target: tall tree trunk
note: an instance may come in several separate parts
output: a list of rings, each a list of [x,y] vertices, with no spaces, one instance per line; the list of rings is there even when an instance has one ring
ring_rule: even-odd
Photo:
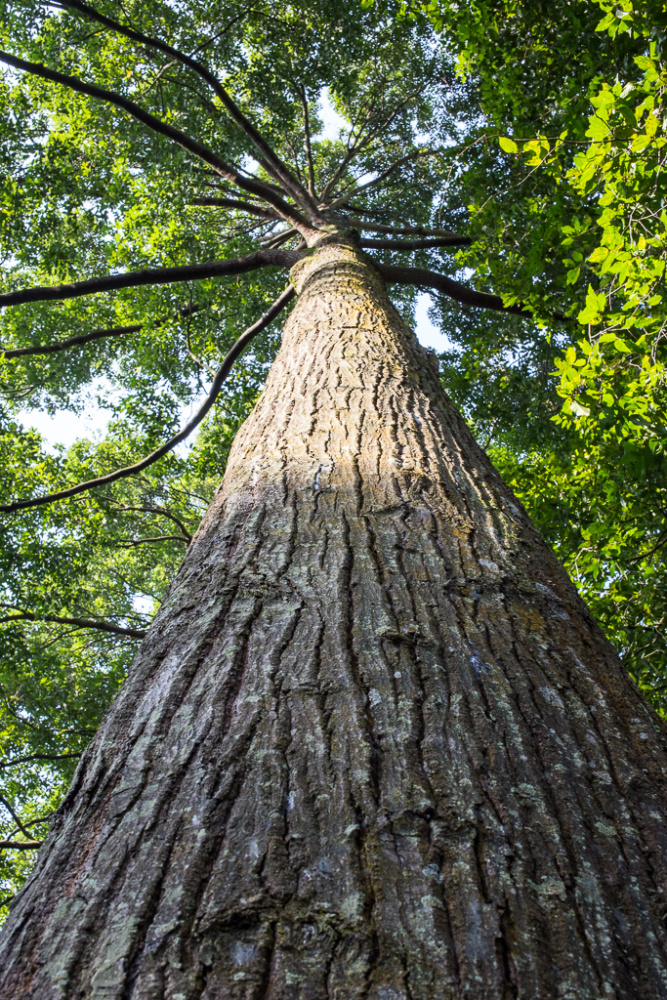
[[[300,294],[261,400],[236,439],[224,480],[126,682],[87,754],[3,935],[1,997],[40,1000],[306,1000],[545,1000],[647,1000],[666,996],[667,781],[665,729],[637,692],[571,584],[444,395],[433,360],[400,319],[369,261],[342,237],[322,242],[292,273]]]

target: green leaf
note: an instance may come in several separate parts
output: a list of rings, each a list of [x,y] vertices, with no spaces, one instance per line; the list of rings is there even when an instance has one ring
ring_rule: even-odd
[[[511,139],[507,137],[501,136],[498,141],[501,147],[505,152],[512,153],[518,153],[518,147],[516,143]]]

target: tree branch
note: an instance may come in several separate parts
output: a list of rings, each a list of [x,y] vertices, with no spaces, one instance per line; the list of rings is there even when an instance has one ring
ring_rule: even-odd
[[[289,194],[306,210],[311,222],[322,224],[324,220],[314,199],[303,187],[270,145],[245,116],[214,74],[201,63],[168,44],[134,29],[119,23],[79,0],[60,0],[61,5],[71,10],[76,10],[124,36],[170,56],[189,68],[206,81],[219,99],[234,122],[251,141],[261,155],[263,165],[269,174],[280,183],[283,189]]]
[[[189,204],[196,206],[224,207],[235,208],[241,211],[272,221],[278,221],[281,217],[277,213],[273,213],[268,210],[254,204],[235,199],[219,197],[196,197],[191,200]]]
[[[94,331],[88,334],[77,336],[49,345],[37,345],[32,347],[15,349],[3,349],[0,345],[0,354],[6,358],[11,358],[30,355],[46,355],[64,350],[103,338],[138,332],[142,330],[145,324],[133,324],[127,326]],[[186,318],[199,311],[204,306],[197,304],[193,304],[178,311],[177,316]],[[159,327],[167,323],[170,317],[165,317],[152,324],[153,328]]]
[[[127,540],[117,543],[123,548],[128,548],[147,543],[160,542],[168,540],[174,540],[185,544],[189,544],[183,535],[161,535],[163,536],[158,536]]]
[[[426,269],[383,264],[373,260],[374,265],[385,281],[391,283],[408,284],[424,287],[435,288],[454,300],[470,306],[504,312],[530,318],[533,315],[531,311],[521,306],[504,306],[500,296],[476,291],[448,277]],[[559,314],[553,318],[563,319]]]
[[[364,248],[369,248],[386,250],[407,251],[448,247],[469,246],[471,242],[470,238],[453,236],[436,239],[406,240],[380,240],[361,238],[360,245]]]
[[[180,519],[170,511],[162,507],[125,505],[109,496],[103,498],[123,511],[159,514],[166,517],[178,526],[182,534],[182,538],[189,543],[192,539],[192,536]]]
[[[72,347],[105,338],[138,332],[142,329],[142,324],[133,324],[127,326],[94,331],[88,334],[77,336],[49,345],[37,345],[32,347],[11,349],[5,349],[0,346],[0,354],[7,359],[24,356],[35,355],[46,355],[68,349]]]
[[[309,183],[309,193],[315,199],[316,186],[314,166],[311,144],[311,138],[307,97],[304,85],[300,86],[300,94],[302,102],[304,121],[304,135],[308,169]]]
[[[51,69],[41,64],[29,62],[0,50],[0,61],[12,67],[62,85],[77,92],[103,101],[118,107],[158,134],[162,135],[205,162],[221,176],[238,187],[270,203],[281,217],[289,221],[306,234],[312,234],[313,230],[306,220],[296,209],[289,205],[269,186],[256,179],[245,178],[235,169],[198,141],[146,111],[134,102],[114,92],[84,82],[75,77]]]
[[[142,270],[115,275],[108,275],[79,282],[56,286],[42,286],[0,294],[0,308],[28,302],[62,300],[107,291],[154,284],[163,284],[245,273],[262,267],[273,266],[290,268],[302,255],[294,251],[261,250],[244,257],[198,264]]]
[[[26,837],[30,837],[30,834],[23,824],[10,803],[2,796],[0,796],[0,805],[3,805],[7,810],[17,826],[19,832],[23,833]]]
[[[0,506],[1,512],[11,512],[25,508],[39,506],[70,497],[103,485],[137,474],[161,458],[189,436],[213,405],[236,359],[255,336],[269,325],[296,294],[290,285],[275,301],[266,313],[240,336],[226,356],[215,377],[209,394],[200,408],[190,421],[173,437],[145,458],[134,464],[105,475],[57,492],[40,497],[23,500]],[[296,259],[300,259],[301,254],[295,254]]]
[[[399,102],[389,114],[383,117],[378,116],[373,124],[372,102],[366,115],[358,130],[353,129],[349,137],[347,153],[332,176],[327,182],[322,192],[321,199],[325,200],[343,175],[346,167],[372,140],[379,131],[386,128],[401,110],[417,94],[409,94]]]
[[[18,609],[16,614],[0,617],[0,624],[23,620],[35,622],[45,622],[59,624],[70,625],[81,628],[89,628],[104,631],[109,633],[141,639],[146,635],[145,630],[140,630],[118,626],[111,623],[103,622],[92,619],[44,614],[40,615]]]
[[[59,754],[34,754],[12,759],[8,761],[0,762],[0,769],[2,769],[21,764],[44,760],[50,761],[66,759],[76,759],[80,757],[82,753],[82,752]]]
[[[18,850],[35,850],[42,846],[43,841],[30,841],[26,842],[16,841],[8,841],[2,840],[0,843],[0,850],[5,850],[9,849]]]
[[[363,219],[355,217],[346,217],[347,224],[358,230],[374,232],[397,236],[413,236],[447,238],[462,240],[467,240],[472,244],[472,238],[459,236],[451,231],[439,229],[434,229],[417,226],[398,227],[368,222]]]
[[[412,160],[430,156],[438,155],[441,150],[418,150],[403,157],[392,164],[377,176],[367,181],[352,188],[332,201],[328,208],[334,209],[343,205],[351,198],[363,191],[382,183],[385,180],[396,170]]]

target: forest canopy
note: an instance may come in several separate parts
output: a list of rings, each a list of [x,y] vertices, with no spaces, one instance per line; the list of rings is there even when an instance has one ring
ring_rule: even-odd
[[[266,157],[239,120],[252,122],[313,204],[332,207],[386,273],[393,301],[412,321],[418,286],[400,281],[400,268],[419,268],[444,345],[439,361],[444,386],[562,561],[640,687],[663,713],[667,704],[665,405],[665,114],[664,15],[661,4],[634,0],[432,2],[427,4],[317,2],[114,2],[2,3],[1,144],[2,317],[0,370],[3,501],[9,508],[1,516],[2,609],[0,631],[0,837],[13,843],[1,853],[2,898],[8,901],[25,876],[77,762],[118,687],[218,484],[234,434],[260,394],[290,305],[284,270],[225,271],[211,262],[298,251],[303,239],[294,227],[295,201],[273,194],[277,215],[259,208],[257,191],[270,198],[280,166]],[[102,432],[66,447],[46,440],[32,428],[36,411],[57,417],[59,425],[92,409],[109,417]],[[109,476],[161,450],[209,399],[210,407],[190,437],[129,476]],[[241,333],[261,327],[217,385],[221,362]],[[65,490],[72,495],[50,503],[18,504]],[[109,481],[78,491],[77,485],[102,477]]]

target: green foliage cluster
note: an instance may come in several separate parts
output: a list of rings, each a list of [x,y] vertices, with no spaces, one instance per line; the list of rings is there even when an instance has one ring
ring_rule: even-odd
[[[667,157],[664,48],[667,19],[663,4],[649,0],[591,0],[530,3],[519,0],[477,0],[468,4],[434,0],[425,8],[441,33],[458,38],[458,72],[477,81],[481,97],[480,142],[493,162],[492,141],[503,152],[503,168],[485,163],[480,174],[467,170],[471,227],[480,237],[458,260],[488,278],[507,303],[529,301],[544,319],[542,331],[468,320],[460,323],[449,362],[454,369],[453,392],[504,474],[560,556],[595,615],[619,650],[632,676],[662,713],[667,709],[667,566],[666,345],[664,165]],[[555,306],[570,319],[558,328],[546,318]]]

